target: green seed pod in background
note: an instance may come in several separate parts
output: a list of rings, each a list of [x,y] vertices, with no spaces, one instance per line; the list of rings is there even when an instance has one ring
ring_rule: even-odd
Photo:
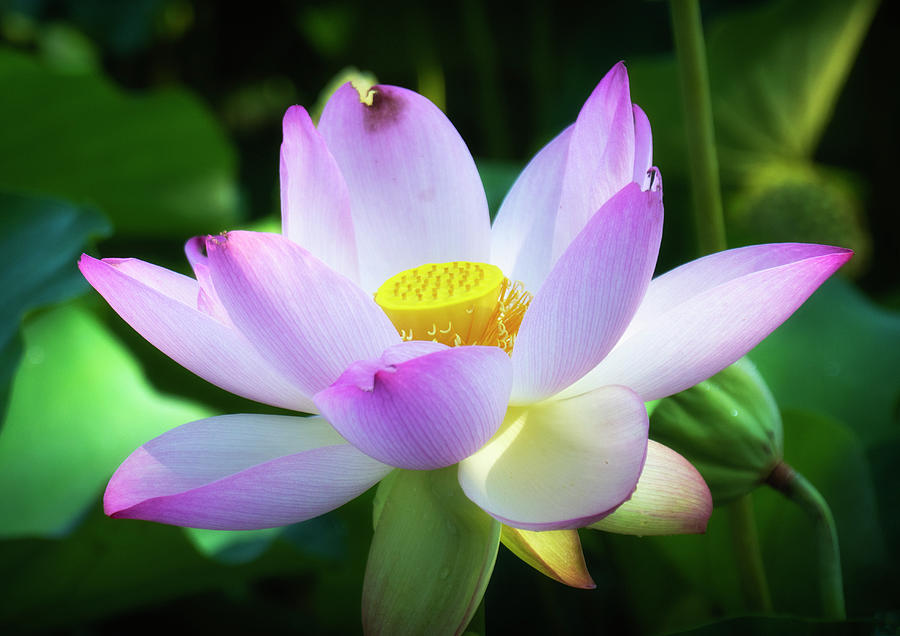
[[[680,453],[696,467],[708,484],[715,504],[722,504],[745,494],[763,482],[783,456],[782,422],[776,402],[760,374],[746,357],[692,388],[660,401],[650,418],[650,437]]]

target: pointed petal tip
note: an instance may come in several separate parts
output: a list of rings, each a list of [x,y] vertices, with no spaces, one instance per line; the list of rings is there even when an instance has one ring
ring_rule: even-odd
[[[103,500],[105,514],[112,518],[132,518],[186,527],[226,530],[248,530],[280,526],[309,519],[334,509],[365,491],[389,472],[390,468],[364,455],[342,440],[323,418],[298,418],[283,416],[229,415],[204,419],[182,425],[139,447],[120,466],[109,481]]]
[[[749,351],[792,315],[823,282],[852,257],[852,250],[827,245],[800,243],[774,243],[735,248],[708,255],[677,268],[653,280],[626,333],[609,355],[583,379],[563,391],[562,396],[574,395],[596,387],[618,382],[631,387],[646,401],[662,398],[690,387],[722,370]]]
[[[536,532],[504,525],[501,530],[501,542],[520,559],[543,574],[567,586],[579,589],[595,589],[596,585],[587,570],[579,535],[576,530],[563,530],[543,532]]]
[[[840,255],[843,259],[845,263],[847,261],[855,255],[855,251],[849,248],[838,247],[834,247],[835,251],[835,254]]]
[[[834,246],[823,246],[833,251],[824,254],[817,259],[821,262],[821,269],[827,272],[829,276],[845,265],[854,255],[855,253],[852,249]]]
[[[623,88],[630,93],[629,88],[629,79],[626,65],[624,60],[621,60],[611,67],[611,68],[603,78],[600,83],[613,82],[620,84],[624,84]]]
[[[130,506],[123,503],[121,493],[118,492],[117,485],[114,483],[115,475],[108,484],[103,497],[103,506],[104,514],[109,517],[114,519],[129,518],[127,512]]]

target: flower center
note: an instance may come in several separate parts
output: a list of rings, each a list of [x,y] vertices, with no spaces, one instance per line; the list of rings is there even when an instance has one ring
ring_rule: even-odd
[[[525,291],[521,283],[513,283],[494,265],[462,261],[448,263],[427,264],[398,273],[384,282],[375,294],[375,300],[391,320],[404,340],[431,340],[452,346],[469,345],[496,345],[511,354],[516,335],[532,295]]]

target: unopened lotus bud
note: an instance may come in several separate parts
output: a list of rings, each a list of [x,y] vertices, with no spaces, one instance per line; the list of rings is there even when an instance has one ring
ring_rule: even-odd
[[[764,481],[783,456],[782,424],[777,404],[761,376],[750,361],[744,358],[715,375],[691,388],[662,400],[651,416],[650,437],[679,452],[697,468],[709,486],[715,503],[720,504],[745,494]]]

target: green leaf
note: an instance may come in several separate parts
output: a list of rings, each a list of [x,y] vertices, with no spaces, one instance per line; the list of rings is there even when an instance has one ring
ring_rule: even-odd
[[[18,334],[21,319],[29,309],[61,301],[82,293],[90,289],[76,267],[77,257],[91,238],[108,233],[109,227],[104,217],[91,208],[74,206],[66,202],[40,197],[30,197],[0,192],[0,208],[3,214],[4,232],[0,240],[0,417],[4,413],[10,382],[19,360],[21,344]]]
[[[193,233],[222,231],[236,222],[235,153],[216,122],[197,100],[184,91],[169,89],[141,96],[126,94],[101,76],[89,74],[70,75],[50,68],[22,54],[0,49],[0,86],[15,87],[15,99],[0,100],[0,120],[16,124],[5,126],[0,142],[0,187],[26,192],[48,193],[78,202],[90,201],[111,217],[118,232],[183,236]]]
[[[12,386],[8,411],[0,439],[0,496],[5,514],[0,517],[0,537],[33,536],[58,536],[66,533],[90,504],[99,498],[106,480],[125,457],[142,443],[182,423],[213,415],[197,404],[162,396],[151,387],[133,358],[92,314],[74,305],[66,305],[30,319],[23,328],[25,352]]]
[[[461,633],[470,621],[480,602],[489,581],[498,550],[501,524],[487,515],[467,498],[458,485],[456,466],[434,471],[397,471],[380,513],[370,549],[363,591],[363,622],[368,634],[422,633],[437,634]]]
[[[769,385],[781,409],[804,409],[823,412],[839,421],[849,423],[867,447],[878,440],[897,439],[900,433],[897,423],[896,405],[900,392],[900,315],[883,309],[871,302],[850,284],[837,277],[824,284],[793,316],[751,352],[750,356]]]

